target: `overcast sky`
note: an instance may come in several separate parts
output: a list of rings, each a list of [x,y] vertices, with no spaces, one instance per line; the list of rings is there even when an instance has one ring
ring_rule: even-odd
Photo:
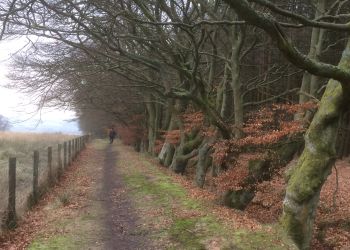
[[[70,122],[68,121],[75,118],[75,113],[72,111],[43,108],[40,112],[36,112],[36,106],[30,103],[30,98],[22,94],[15,90],[5,88],[4,86],[8,83],[9,80],[6,76],[9,69],[7,65],[9,61],[11,54],[15,53],[26,44],[26,39],[17,39],[10,41],[0,41],[0,114],[8,118],[12,124],[11,131],[32,132],[55,132],[72,133],[74,134],[79,133],[78,127],[76,122]]]

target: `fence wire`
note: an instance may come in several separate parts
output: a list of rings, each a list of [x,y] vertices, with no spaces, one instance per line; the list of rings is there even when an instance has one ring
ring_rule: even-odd
[[[34,151],[32,146],[26,145],[22,145],[22,151],[11,155],[16,157],[16,206],[17,214],[21,216],[26,210],[28,203],[28,198],[32,195],[33,189],[33,161]],[[8,184],[9,166],[9,159],[5,160],[0,157],[0,214],[3,219],[7,208],[9,182]],[[44,144],[34,149],[39,152],[39,163],[38,170],[39,174],[38,178],[39,186],[46,186],[49,180],[48,147],[50,145]],[[64,157],[63,142],[60,142],[62,146],[60,156],[58,149],[58,144],[52,145],[52,159],[51,165],[53,181],[57,179],[59,168],[59,156],[60,158],[63,165]],[[74,150],[70,156],[74,156]],[[13,149],[7,151],[13,152]],[[68,158],[68,151],[67,156]]]

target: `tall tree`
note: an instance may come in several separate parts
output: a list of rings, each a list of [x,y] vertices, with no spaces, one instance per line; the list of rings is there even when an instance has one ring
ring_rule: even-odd
[[[282,224],[285,229],[301,249],[308,249],[310,245],[316,206],[317,207],[320,191],[328,175],[335,160],[335,140],[340,116],[348,104],[350,92],[350,72],[349,65],[350,61],[349,42],[345,49],[341,61],[338,66],[335,66],[318,62],[300,53],[290,42],[278,21],[264,15],[253,8],[250,3],[258,3],[269,9],[273,12],[287,16],[301,25],[345,31],[349,30],[347,24],[311,20],[307,18],[279,8],[270,1],[260,0],[250,0],[252,1],[240,0],[235,1],[226,0],[227,3],[239,13],[241,17],[251,24],[261,28],[267,32],[276,42],[278,47],[285,56],[289,60],[297,66],[315,75],[331,78],[333,79],[328,82],[326,90],[321,100],[319,109],[306,133],[305,140],[305,148],[295,168],[291,171],[286,194],[284,201],[284,207],[282,219]]]

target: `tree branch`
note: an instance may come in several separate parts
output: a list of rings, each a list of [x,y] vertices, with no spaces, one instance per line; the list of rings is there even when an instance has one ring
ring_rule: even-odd
[[[296,20],[303,25],[306,26],[316,27],[321,28],[340,31],[350,31],[350,23],[342,24],[325,22],[314,20],[307,19],[307,18],[303,16],[283,9],[278,7],[274,4],[269,1],[265,0],[247,0],[250,2],[254,2],[266,7],[272,11],[276,13]]]
[[[241,18],[245,20],[252,25],[256,26],[262,29],[269,34],[271,38],[275,40],[279,49],[289,61],[299,68],[306,70],[310,73],[316,75],[320,76],[334,79],[340,82],[344,90],[350,88],[350,73],[340,68],[333,65],[328,64],[319,62],[311,59],[306,56],[298,51],[291,43],[286,36],[278,23],[274,20],[273,20],[265,14],[255,11],[249,4],[247,0],[223,0],[227,3],[236,11]],[[345,91],[348,93],[350,91]]]

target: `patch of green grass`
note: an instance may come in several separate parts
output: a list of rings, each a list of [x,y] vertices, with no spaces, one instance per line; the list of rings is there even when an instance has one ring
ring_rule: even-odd
[[[182,203],[186,208],[193,209],[201,209],[202,207],[202,206],[198,201],[190,199],[184,199],[182,202]]]
[[[139,173],[135,173],[128,176],[124,176],[124,179],[128,185],[133,188],[135,194],[139,196],[142,195],[151,195],[155,197],[159,202],[163,202],[168,201],[174,199],[185,199],[185,189],[180,186],[169,182],[168,178],[156,178],[153,180],[149,180],[143,175]]]
[[[275,241],[274,243],[274,241],[275,235],[265,234],[267,233],[261,232],[249,232],[241,230],[239,230],[234,232],[234,240],[237,246],[238,246],[242,249],[248,250],[252,249],[267,249],[271,250],[274,249],[278,249],[282,250],[283,249],[287,249],[283,246],[277,246]]]
[[[106,139],[96,139],[93,141],[93,145],[95,149],[100,150],[105,150],[106,148],[109,144],[108,140]]]
[[[175,241],[181,245],[184,249],[205,249],[204,245],[201,241],[203,237],[202,237],[194,232],[196,224],[199,220],[195,218],[190,218],[182,219],[178,218],[180,219],[175,220],[173,224],[171,226],[169,230],[170,237]]]
[[[256,231],[236,230],[233,232],[234,240],[235,244],[238,249],[251,250],[261,249],[262,250],[268,249],[275,250],[280,250],[291,249],[296,250],[297,248],[292,242],[291,240],[287,238],[278,224],[272,225],[267,228],[269,226],[263,226],[262,230]]]
[[[271,249],[275,250],[296,249],[291,242],[285,239],[282,232],[276,228],[270,229],[264,228],[257,232],[253,232],[246,230],[234,230],[225,224],[213,214],[211,214],[207,204],[198,200],[188,197],[186,189],[179,184],[173,182],[171,178],[162,172],[152,163],[147,161],[147,157],[137,156],[130,160],[125,158],[122,169],[123,178],[131,191],[131,195],[135,198],[136,206],[143,210],[150,210],[158,208],[162,208],[164,212],[156,218],[160,221],[171,218],[166,226],[156,230],[152,230],[152,238],[168,238],[175,246],[167,245],[167,249],[209,249],[211,242],[219,242],[220,249],[241,249],[245,250],[254,249]],[[146,169],[136,167],[142,164]],[[157,223],[154,217],[151,223]],[[192,216],[185,215],[194,212]],[[151,197],[151,199],[145,199],[145,197]],[[147,224],[148,218],[144,218]],[[131,168],[128,166],[136,166]]]
[[[78,242],[75,242],[73,238],[66,236],[58,235],[60,236],[55,236],[45,240],[39,239],[33,242],[28,248],[28,250],[51,250],[55,249],[60,250],[77,249],[78,245],[79,246]]]

